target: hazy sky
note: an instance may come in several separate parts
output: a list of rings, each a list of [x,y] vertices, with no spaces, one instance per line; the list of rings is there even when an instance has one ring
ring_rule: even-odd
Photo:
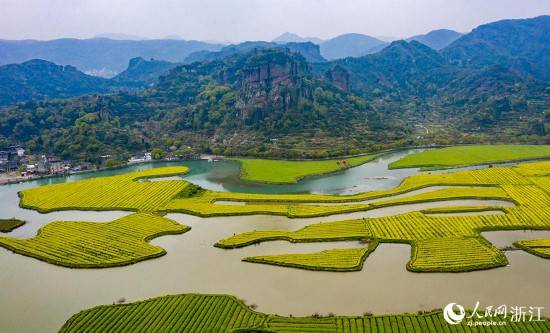
[[[52,39],[62,37],[88,38],[103,33],[119,33],[143,36],[150,38],[160,38],[170,35],[177,35],[186,39],[239,41],[244,40],[269,40],[286,31],[294,32],[303,36],[317,36],[325,39],[345,32],[355,32],[378,36],[406,37],[439,28],[448,28],[464,32],[469,31],[477,25],[506,18],[519,18],[550,14],[550,0],[0,0],[0,39]]]

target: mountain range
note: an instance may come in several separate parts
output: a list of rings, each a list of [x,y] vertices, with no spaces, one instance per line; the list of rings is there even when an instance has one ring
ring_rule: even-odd
[[[108,85],[108,80],[93,76],[86,75],[72,66],[68,66],[57,65],[47,61],[35,59],[19,64],[0,66],[0,106],[5,105],[12,104],[19,101],[26,100],[53,98],[67,98],[92,93],[99,93],[109,91]]]
[[[28,95],[49,98],[55,89],[36,77],[59,77],[50,81],[60,86],[60,97],[65,98],[72,93],[85,96],[63,100],[30,101],[0,109],[0,142],[23,144],[35,150],[58,154],[64,157],[90,159],[107,153],[124,158],[133,152],[154,147],[165,149],[187,144],[198,151],[241,155],[301,157],[320,157],[425,143],[494,142],[549,142],[550,118],[549,57],[550,15],[531,19],[499,21],[481,26],[453,41],[456,34],[443,32],[388,44],[376,53],[327,61],[313,61],[311,55],[318,56],[322,48],[312,43],[284,43],[251,42],[188,55],[183,64],[173,64],[155,60],[133,59],[125,72],[110,80],[89,81],[90,77],[69,67],[45,64],[37,76],[32,74],[36,69],[34,65],[18,70],[11,68],[0,82],[21,81],[15,73],[27,73],[23,83],[35,82]],[[415,39],[448,45],[439,50]],[[99,94],[90,95],[85,90],[95,83]],[[82,81],[82,85],[62,83],[68,78]],[[431,129],[426,133],[415,130],[417,124]]]
[[[217,43],[197,41],[187,41],[175,36],[171,39],[153,40],[145,40],[138,36],[119,34],[102,34],[90,39],[60,39],[47,41],[25,40],[16,41],[6,40],[0,40],[0,65],[14,64],[36,59],[46,60],[61,65],[70,65],[87,74],[104,77],[113,77],[125,69],[130,59],[140,57],[147,59],[153,58],[162,61],[177,63],[188,63],[204,59],[204,55],[213,52],[221,52],[218,56],[242,51],[254,47],[262,47],[280,45],[285,45],[292,48],[292,44],[312,43],[320,46],[320,55],[303,53],[309,61],[319,62],[326,59],[331,60],[348,57],[356,57],[377,52],[390,44],[379,39],[365,35],[353,33],[341,35],[331,39],[323,40],[313,37],[304,38],[292,33],[286,33],[269,42],[247,42],[227,46]],[[411,37],[437,50],[444,46],[460,34],[447,30],[437,30],[425,35]]]
[[[286,32],[272,40],[272,42],[279,44],[294,43],[302,43],[309,42],[320,45],[319,44],[323,43],[323,40],[319,38],[315,37],[302,37],[298,35],[293,33]]]
[[[311,42],[320,46],[321,55],[328,60],[332,60],[350,57],[358,57],[378,52],[390,44],[390,43],[381,39],[362,34],[354,33],[343,34],[327,40],[323,40],[309,37],[304,38],[287,32],[272,41],[277,43],[292,42]],[[436,50],[439,50],[447,46],[463,35],[453,30],[443,29],[435,30],[423,35],[417,35],[406,39],[406,41],[410,41],[414,40],[422,43]]]
[[[434,30],[426,34],[422,35],[418,35],[405,39],[408,41],[416,41],[426,45],[435,50],[440,50],[444,48],[452,43],[456,40],[460,38],[463,34],[452,30],[444,29],[440,29],[438,30]]]
[[[138,57],[130,60],[127,69],[110,79],[88,75],[71,66],[58,65],[48,61],[37,59],[27,61],[23,63],[0,66],[0,107],[22,101],[77,97],[83,95],[94,93],[107,93],[122,89],[135,89],[147,87],[156,82],[159,77],[179,64],[152,59],[148,60]]]
[[[550,16],[541,16],[532,19],[512,20],[505,20],[479,26],[471,32],[453,43],[443,50],[443,55],[452,62],[460,66],[479,68],[494,64],[499,64],[520,72],[531,74],[535,77],[547,80],[550,79]]]
[[[188,63],[220,59],[239,53],[247,52],[256,49],[260,49],[280,47],[285,48],[298,53],[305,57],[308,62],[322,62],[327,61],[321,55],[319,46],[310,42],[291,42],[279,43],[259,41],[248,41],[238,44],[232,44],[224,47],[218,51],[198,51],[191,54],[185,59],[185,63]]]
[[[184,61],[187,56],[194,52],[203,50],[214,51],[221,49],[224,45],[211,44],[198,41],[172,40],[117,40],[102,38],[92,39],[60,39],[48,41],[24,40],[18,41],[0,40],[0,65],[20,63],[34,59],[46,60],[61,65],[70,65],[88,74],[101,74],[108,77],[114,76],[125,69],[130,59],[140,57],[147,59],[153,58],[160,60],[179,63]]]

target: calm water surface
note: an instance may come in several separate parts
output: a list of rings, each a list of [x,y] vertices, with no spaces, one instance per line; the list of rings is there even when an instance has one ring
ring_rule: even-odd
[[[315,252],[332,248],[362,247],[366,244],[348,242],[294,244],[282,241],[270,242],[233,250],[222,250],[211,246],[217,241],[237,233],[252,230],[272,229],[295,230],[313,223],[369,216],[374,217],[445,205],[509,205],[498,201],[456,200],[452,202],[405,205],[349,214],[307,219],[292,219],[276,216],[250,216],[203,218],[182,214],[168,214],[170,218],[193,228],[184,235],[163,236],[151,242],[166,249],[168,255],[129,266],[105,269],[68,269],[45,263],[0,249],[0,332],[56,332],[72,314],[95,305],[112,303],[122,297],[130,301],[163,295],[191,292],[232,294],[258,306],[259,311],[288,315],[310,315],[316,312],[346,314],[411,312],[443,307],[450,302],[456,302],[472,308],[478,300],[483,305],[528,305],[546,306],[545,315],[550,315],[549,287],[550,261],[518,251],[505,252],[511,264],[503,268],[467,273],[411,273],[404,268],[410,256],[410,246],[403,244],[383,244],[368,258],[362,271],[343,273],[310,271],[241,262],[245,256],[282,253]],[[261,193],[353,193],[396,186],[406,176],[417,173],[417,169],[387,170],[387,164],[409,152],[402,152],[386,156],[361,166],[334,174],[307,179],[297,184],[287,185],[254,184],[238,180],[239,166],[230,160],[208,163],[204,161],[176,162],[191,167],[191,172],[183,178],[209,189]],[[7,235],[15,237],[32,237],[42,225],[55,220],[107,221],[123,216],[129,212],[89,212],[69,211],[44,214],[19,208],[17,192],[25,188],[51,183],[122,173],[145,168],[158,167],[173,163],[157,163],[132,166],[119,170],[0,186],[0,218],[15,217],[27,220],[28,224]],[[550,232],[505,231],[482,233],[498,247],[504,247],[519,239],[550,237]]]

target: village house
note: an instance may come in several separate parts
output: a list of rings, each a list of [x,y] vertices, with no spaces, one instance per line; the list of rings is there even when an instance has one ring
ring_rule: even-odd
[[[35,173],[40,174],[61,174],[69,172],[70,168],[70,163],[63,161],[56,157],[50,156],[42,155],[35,166]]]
[[[17,171],[21,165],[22,161],[26,159],[24,155],[25,151],[22,147],[18,146],[11,146],[6,149],[0,150],[0,172],[6,172]]]

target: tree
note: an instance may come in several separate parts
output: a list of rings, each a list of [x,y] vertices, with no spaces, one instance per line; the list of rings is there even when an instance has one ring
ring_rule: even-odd
[[[165,151],[159,148],[154,148],[151,153],[152,158],[155,160],[163,159],[166,155]]]

